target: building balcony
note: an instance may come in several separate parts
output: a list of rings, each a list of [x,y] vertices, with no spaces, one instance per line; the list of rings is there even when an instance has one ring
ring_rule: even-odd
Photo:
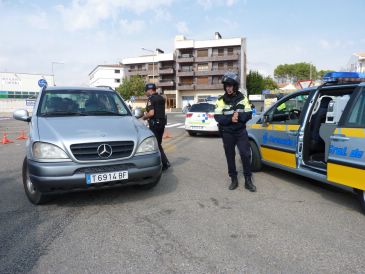
[[[177,73],[178,78],[179,77],[184,76],[194,76],[194,71],[190,70],[192,71],[180,71],[180,69]]]
[[[181,56],[177,57],[176,61],[180,63],[193,63],[194,61],[194,57],[192,56]]]
[[[222,89],[223,91],[223,85],[221,84],[196,84],[195,87],[196,90],[218,90]]]
[[[193,84],[191,84],[179,83],[177,89],[180,90],[193,90],[195,89],[195,85]]]
[[[195,58],[195,62],[207,62],[212,61],[211,58],[211,57],[206,56],[204,57],[197,57]]]
[[[195,76],[205,76],[212,75],[212,71],[206,70],[208,71],[197,71],[195,72]]]
[[[148,72],[147,70],[128,70],[127,73],[128,76],[132,76],[137,75],[145,76],[149,73]]]
[[[175,72],[173,68],[159,68],[159,74],[174,74],[174,72]]]
[[[222,55],[224,56],[215,55],[211,56],[208,61],[213,61],[211,62],[220,61],[233,61],[238,60],[240,59],[240,55],[238,54],[235,54],[231,55]]]
[[[170,87],[175,85],[175,84],[174,80],[160,80],[157,85],[160,87]]]

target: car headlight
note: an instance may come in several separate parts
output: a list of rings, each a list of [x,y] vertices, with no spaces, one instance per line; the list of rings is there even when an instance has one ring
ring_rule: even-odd
[[[39,142],[37,142],[33,144],[33,154],[35,158],[40,159],[69,159],[69,158],[65,152],[60,148],[55,145],[54,145],[47,143]]]
[[[143,154],[154,153],[158,151],[158,146],[157,141],[155,137],[151,137],[147,138],[143,141],[142,141],[137,150],[136,154]]]

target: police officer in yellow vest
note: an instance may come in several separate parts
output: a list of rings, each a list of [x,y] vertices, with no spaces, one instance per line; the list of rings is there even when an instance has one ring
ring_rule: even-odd
[[[247,131],[246,130],[246,122],[252,118],[252,113],[250,105],[247,98],[238,90],[239,86],[239,79],[237,74],[228,71],[222,78],[222,82],[224,85],[225,94],[219,97],[217,101],[214,118],[218,123],[219,130],[222,138],[228,167],[228,173],[231,179],[230,190],[235,190],[238,186],[238,181],[235,160],[235,148],[237,145],[242,161],[244,170],[245,184],[245,188],[252,192],[256,192],[256,188],[252,181],[251,165],[250,156],[251,158],[250,148]]]

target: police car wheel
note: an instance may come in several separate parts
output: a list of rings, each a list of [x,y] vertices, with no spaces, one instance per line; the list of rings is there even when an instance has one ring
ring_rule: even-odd
[[[261,170],[262,168],[261,156],[257,146],[255,142],[251,140],[249,141],[251,153],[251,168],[252,172],[257,172]]]
[[[195,132],[191,131],[187,131],[190,136],[195,136],[198,134]]]
[[[364,215],[365,213],[365,191],[359,189],[355,189],[355,191],[357,194],[358,198],[360,202],[360,204],[362,208]]]
[[[27,159],[26,157],[23,162],[22,172],[23,184],[25,191],[26,195],[30,202],[36,205],[42,204],[48,200],[48,196],[47,196],[39,191],[34,185],[31,180],[29,176],[29,173]]]

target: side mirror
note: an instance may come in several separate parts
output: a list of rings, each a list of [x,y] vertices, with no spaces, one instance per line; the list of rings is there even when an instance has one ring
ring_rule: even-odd
[[[136,108],[133,112],[133,114],[137,119],[141,119],[139,118],[143,117],[144,114],[141,108]]]
[[[28,122],[30,122],[31,118],[31,116],[29,116],[29,112],[27,110],[23,109],[18,109],[13,112],[13,118],[17,120]]]
[[[269,125],[270,119],[268,114],[264,114],[263,117],[262,125],[263,127],[267,127]]]

